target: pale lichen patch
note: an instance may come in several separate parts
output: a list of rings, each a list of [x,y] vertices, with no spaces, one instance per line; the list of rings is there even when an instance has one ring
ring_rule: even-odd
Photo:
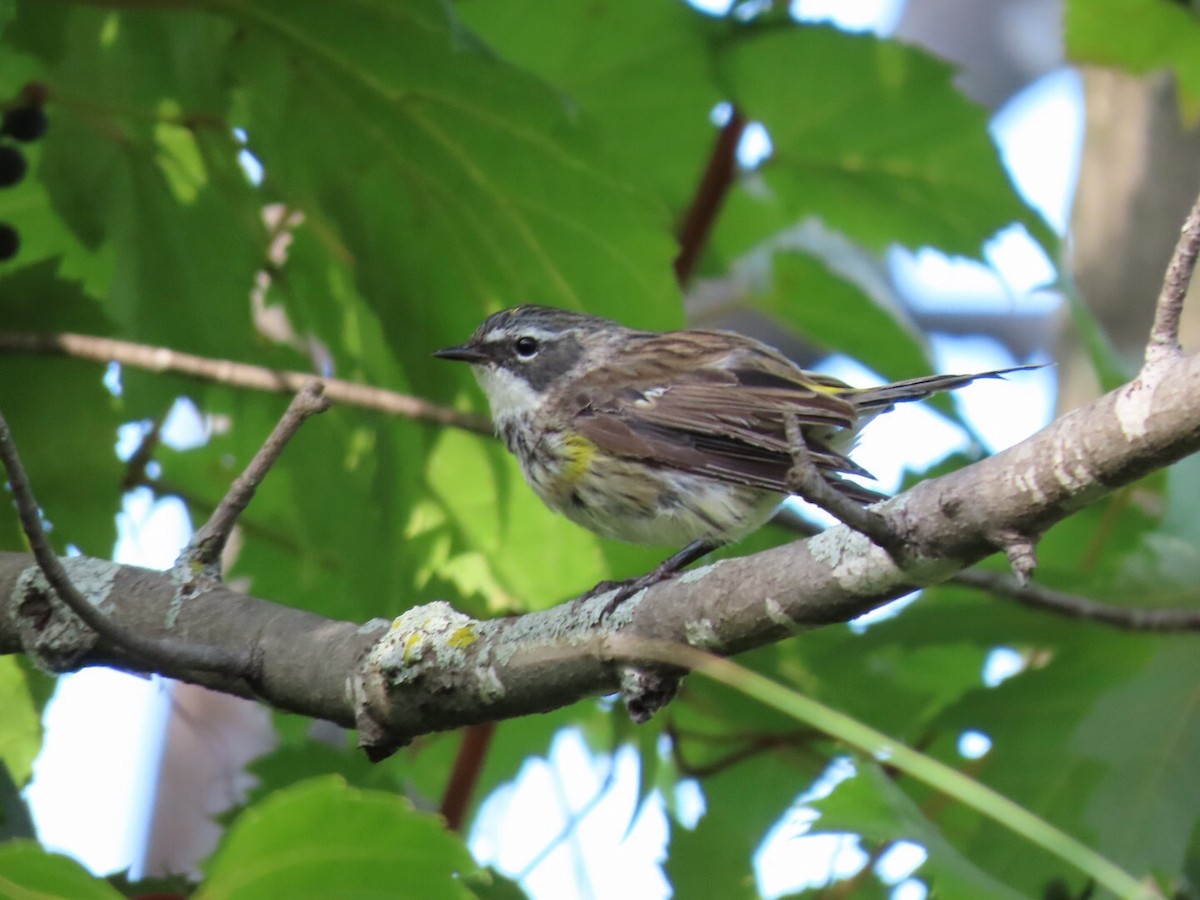
[[[425,668],[443,671],[456,669],[463,664],[466,648],[476,641],[479,622],[453,609],[446,601],[436,601],[407,611],[392,622],[386,634],[379,639],[368,654],[365,665],[380,671],[393,686],[415,680]]]
[[[1138,378],[1120,390],[1116,397],[1113,409],[1120,429],[1124,437],[1131,442],[1138,442],[1149,433],[1149,421],[1153,406],[1153,392],[1142,378]]]
[[[827,566],[834,582],[840,587],[858,594],[870,593],[893,582],[897,568],[885,551],[872,543],[868,537],[844,526],[832,528],[820,533],[808,542],[809,551],[815,560]]]
[[[39,568],[34,566],[25,570],[18,578],[13,595],[8,598],[7,616],[17,627],[23,646],[39,667],[53,674],[71,671],[98,640],[96,634],[60,600]],[[120,566],[114,562],[82,557],[62,559],[63,566],[72,583],[90,605],[100,608],[112,593]]]
[[[764,611],[769,621],[779,625],[790,626],[796,625],[793,619],[787,613],[782,604],[771,596],[767,596],[764,601]]]
[[[685,634],[687,642],[691,645],[700,649],[709,649],[719,647],[721,643],[713,622],[707,618],[700,618],[688,622],[685,626]]]

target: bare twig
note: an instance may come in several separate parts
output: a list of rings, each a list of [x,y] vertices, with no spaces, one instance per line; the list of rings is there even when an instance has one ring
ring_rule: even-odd
[[[1181,235],[1170,261],[1156,306],[1155,315],[1145,356],[1146,365],[1150,365],[1165,357],[1178,356],[1181,352],[1179,341],[1179,326],[1184,302],[1200,252],[1200,198],[1198,198],[1184,223]]]
[[[788,487],[796,495],[818,507],[861,534],[886,551],[899,563],[904,553],[904,542],[881,515],[841,494],[828,483],[813,463],[795,414],[785,413],[785,432],[794,465],[788,474]]]
[[[294,394],[315,376],[311,373],[276,370],[232,361],[208,358],[133,342],[72,333],[37,333],[0,331],[0,353],[60,355],[103,363],[116,362],[122,365],[157,372],[171,372],[232,386],[277,393]],[[334,402],[416,420],[456,427],[486,435],[494,433],[491,424],[484,418],[437,405],[417,397],[354,382],[324,378],[326,395]]]
[[[691,204],[679,229],[680,250],[674,262],[676,277],[681,286],[687,286],[722,205],[733,183],[736,170],[736,151],[748,122],[737,108],[732,107],[729,119],[720,131]]]
[[[1189,609],[1149,609],[1120,607],[1102,603],[1083,597],[1057,591],[1035,584],[1020,584],[1008,574],[978,569],[961,571],[952,580],[956,583],[983,590],[1014,600],[1026,606],[1074,618],[1104,623],[1123,630],[1157,632],[1200,631],[1200,611]]]
[[[148,430],[143,436],[137,447],[126,463],[126,469],[121,481],[121,488],[122,492],[130,491],[147,482],[147,469],[160,445],[162,424],[160,419],[152,422]]]
[[[47,540],[41,521],[38,505],[6,420],[0,415],[0,457],[6,470],[21,524],[39,567],[50,585],[65,605],[89,627],[111,644],[165,671],[196,670],[249,679],[254,666],[251,659],[224,646],[202,646],[169,637],[150,638],[124,627],[94,606],[75,586]]]
[[[296,395],[266,441],[245,469],[235,480],[207,522],[195,533],[182,553],[177,563],[210,568],[218,565],[220,556],[229,538],[238,517],[251,501],[258,486],[279,457],[288,442],[307,418],[328,408],[330,400],[323,394],[324,387],[321,381],[311,378]]]

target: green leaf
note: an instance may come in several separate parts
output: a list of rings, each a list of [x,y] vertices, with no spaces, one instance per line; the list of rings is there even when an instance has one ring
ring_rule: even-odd
[[[36,840],[36,831],[28,805],[21,795],[19,787],[10,774],[6,765],[0,763],[0,843],[17,839]]]
[[[121,465],[113,450],[122,416],[120,399],[111,396],[102,383],[103,369],[77,360],[14,355],[0,355],[0,405],[46,519],[51,523],[50,540],[62,551],[70,543],[91,554],[108,557],[116,536],[114,516],[120,507]],[[60,277],[55,260],[19,267],[0,278],[0,320],[13,329],[49,330],[66,318],[103,333],[109,325],[94,300],[82,292],[79,283]],[[27,547],[11,502],[0,503],[0,547],[22,551]],[[69,428],[71,452],[64,452],[64,428]]]
[[[860,244],[879,252],[892,242],[911,247],[933,245],[948,253],[978,257],[984,241],[1013,222],[1020,222],[1047,248],[1057,242],[1041,218],[1019,200],[988,135],[986,112],[965,99],[952,85],[953,69],[923,51],[866,35],[854,35],[824,27],[772,28],[729,43],[719,62],[732,99],[749,119],[763,122],[774,146],[770,158],[730,196],[714,239],[727,256],[738,256],[765,237],[814,215]]]
[[[518,883],[490,867],[467,877],[464,881],[474,896],[480,900],[525,900],[528,896]]]
[[[208,876],[196,897],[200,900],[260,897],[316,898],[385,896],[396,898],[471,898],[461,878],[476,868],[463,845],[435,816],[415,811],[407,800],[392,794],[355,790],[336,777],[323,777],[280,791],[243,813],[229,831],[208,868]]]
[[[1200,116],[1200,15],[1185,3],[1151,2],[1144,0],[1070,0],[1065,5],[1064,35],[1068,57],[1073,61],[1120,67],[1133,74],[1144,74],[1169,68],[1174,75],[1185,116],[1193,125]]]
[[[803,337],[827,351],[841,351],[866,362],[891,381],[930,373],[930,364],[924,340],[899,306],[888,303],[886,298],[874,296],[833,272],[823,260],[805,253],[781,250],[771,255],[772,278],[769,290],[753,296],[753,305],[775,314],[784,322],[798,329]]]
[[[678,321],[678,294],[669,269],[674,250],[664,211],[594,151],[590,132],[575,123],[561,98],[535,79],[483,52],[436,0],[362,5],[347,9],[281,0],[259,0],[229,8],[245,32],[234,57],[234,72],[247,88],[243,122],[252,148],[266,168],[269,187],[353,253],[359,289],[376,311],[397,354],[425,359],[430,350],[466,336],[462,317],[474,309],[472,328],[490,308],[537,302],[607,313],[645,325]]]
[[[1119,354],[1093,312],[1075,291],[1065,291],[1071,321],[1096,374],[1101,392],[1108,392],[1130,381],[1135,373],[1135,368]]]
[[[77,862],[65,856],[49,853],[33,842],[17,840],[0,844],[0,896],[15,898],[71,898],[75,900],[120,900],[123,896],[104,881],[90,874]]]
[[[55,96],[71,97],[71,103],[54,104],[38,172],[56,210],[79,241],[65,246],[65,272],[85,277],[86,289],[104,300],[106,312],[127,331],[148,341],[214,355],[244,353],[254,345],[247,304],[255,273],[265,257],[265,236],[258,199],[236,159],[238,148],[225,118],[231,94],[224,67],[217,64],[233,35],[231,24],[213,16],[176,9],[170,16],[70,6],[53,11],[53,39],[47,33],[17,35],[34,52],[40,52]]]
[[[793,768],[790,760],[764,754],[753,758],[753,764],[734,765],[703,781],[706,812],[692,830],[672,822],[665,871],[677,897],[755,898],[759,896],[752,867],[752,855],[767,831],[789,806],[795,795],[807,786],[811,773]]]
[[[876,844],[900,840],[912,841],[923,846],[930,856],[913,875],[928,882],[934,894],[947,897],[1006,898],[1013,900],[1025,896],[992,877],[947,842],[937,827],[874,761],[856,756],[856,774],[838,784],[831,794],[808,804],[821,815],[809,834],[853,832]]]
[[[1136,882],[1133,877],[1103,856],[1019,804],[927,755],[919,753],[846,715],[726,660],[710,659],[701,671],[790,717],[876,758],[886,761],[888,765],[954,799],[964,808],[982,814],[1041,850],[1054,854],[1060,861],[1076,868],[1116,893],[1133,897],[1150,897],[1151,893]],[[981,858],[972,853],[970,858],[976,862]]]
[[[17,785],[24,785],[31,775],[33,762],[39,751],[42,737],[41,718],[40,713],[34,702],[23,671],[14,656],[0,657],[0,762]]]
[[[676,208],[689,202],[717,133],[709,118],[714,107],[725,98],[715,82],[710,41],[725,28],[684,3],[654,0],[562,0],[549,4],[533,0],[465,0],[458,5],[464,20],[506,59],[530,71],[571,97],[593,124],[606,152],[623,162],[630,175],[649,184]]]
[[[1084,760],[1092,760],[1104,768],[1099,778],[1088,777],[1089,791],[1081,811],[1083,821],[1095,835],[1096,848],[1135,872],[1175,872],[1183,867],[1191,836],[1200,824],[1200,787],[1193,776],[1200,761],[1200,713],[1195,706],[1195,685],[1200,678],[1200,665],[1191,634],[1161,637],[1146,665],[1097,699],[1072,735],[1070,748]]]

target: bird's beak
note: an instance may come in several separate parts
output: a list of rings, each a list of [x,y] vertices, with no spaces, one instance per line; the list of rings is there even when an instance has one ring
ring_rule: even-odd
[[[458,361],[462,361],[473,364],[481,364],[487,360],[486,354],[470,344],[464,344],[435,351],[432,355],[437,358]]]

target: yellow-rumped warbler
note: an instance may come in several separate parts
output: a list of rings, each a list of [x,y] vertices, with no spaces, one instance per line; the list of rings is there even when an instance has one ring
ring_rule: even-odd
[[[600,317],[539,306],[518,306],[489,316],[466,343],[434,352],[437,357],[470,363],[488,399],[497,431],[519,462],[527,482],[550,509],[605,537],[641,544],[688,545],[652,574],[662,577],[722,544],[738,540],[768,522],[788,493],[788,475],[795,462],[784,422],[790,414],[799,425],[809,460],[835,490],[863,504],[883,497],[841,476],[869,474],[846,456],[863,424],[898,402],[915,400],[1012,369],[968,375],[928,376],[870,388],[854,388],[833,377],[804,370],[767,344],[735,333],[711,330],[637,331]]]

